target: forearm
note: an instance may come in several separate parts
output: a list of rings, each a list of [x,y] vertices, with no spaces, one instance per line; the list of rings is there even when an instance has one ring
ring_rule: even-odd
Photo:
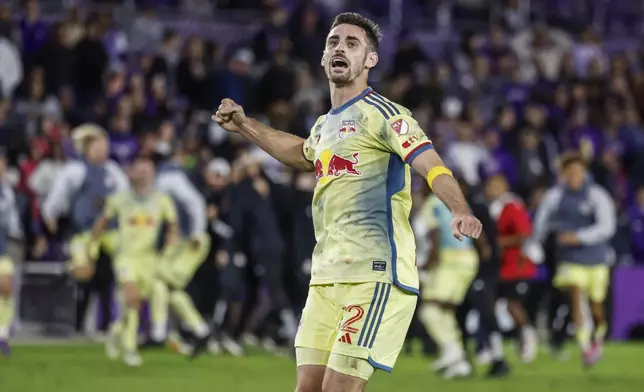
[[[248,118],[241,126],[241,134],[272,156],[284,164],[303,171],[314,171],[314,165],[304,157],[303,150],[304,139],[281,131],[276,130],[252,118]]]
[[[107,224],[107,219],[104,217],[100,217],[95,223],[93,227],[92,226],[91,237],[91,242],[95,242],[99,239],[103,232]]]
[[[455,178],[450,175],[442,174],[435,178],[432,184],[432,190],[437,197],[450,209],[452,213],[461,215],[469,213],[469,208],[466,200],[458,183]]]

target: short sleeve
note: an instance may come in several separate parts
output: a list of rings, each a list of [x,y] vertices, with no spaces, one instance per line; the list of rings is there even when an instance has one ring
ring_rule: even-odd
[[[105,218],[110,219],[112,219],[116,217],[118,213],[119,203],[118,199],[118,194],[112,194],[106,198],[106,201],[103,214]]]
[[[402,158],[406,163],[411,165],[412,161],[422,152],[433,148],[432,143],[424,132],[420,127],[417,121],[407,114],[401,114],[386,120],[384,133],[385,135],[385,142],[390,148],[394,152]]]
[[[177,219],[177,214],[175,206],[173,201],[168,195],[164,195],[161,199],[161,203],[162,207],[161,211],[162,213],[162,219],[168,222],[175,222]]]
[[[312,134],[306,139],[305,140],[303,146],[303,154],[306,159],[312,163],[315,159],[315,151],[314,146],[315,146],[313,134]]]
[[[306,159],[311,162],[315,162],[315,149],[320,137],[320,130],[327,116],[320,116],[315,123],[311,129],[309,137],[304,141],[303,146],[303,154]]]
[[[530,236],[532,233],[532,226],[530,218],[526,209],[522,205],[518,205],[513,203],[510,208],[512,208],[511,212],[514,218],[513,220],[513,224],[516,231],[519,235]]]

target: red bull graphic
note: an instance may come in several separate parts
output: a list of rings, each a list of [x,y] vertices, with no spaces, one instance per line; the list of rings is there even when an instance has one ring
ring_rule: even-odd
[[[320,153],[319,158],[314,162],[316,174],[318,182],[324,184],[336,177],[346,174],[359,176],[362,173],[356,168],[359,162],[358,157],[359,153],[355,153],[352,155],[352,159],[347,159],[335,154],[329,150],[325,150]]]
[[[356,125],[354,120],[344,120],[346,121],[342,121],[338,131],[338,137],[342,139],[346,139],[356,133]]]

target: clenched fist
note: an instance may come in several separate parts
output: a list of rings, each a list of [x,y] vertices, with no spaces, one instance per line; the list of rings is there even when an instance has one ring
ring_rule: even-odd
[[[461,240],[466,237],[476,239],[480,236],[482,229],[482,223],[476,218],[472,215],[466,214],[468,215],[454,215],[452,221],[451,226],[452,234],[456,239]]]
[[[221,127],[228,131],[237,133],[241,131],[241,126],[247,118],[242,107],[230,99],[223,99],[216,113],[212,116],[212,120],[217,122]]]

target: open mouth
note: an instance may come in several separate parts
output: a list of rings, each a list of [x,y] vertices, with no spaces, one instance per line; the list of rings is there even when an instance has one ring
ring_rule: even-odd
[[[348,68],[348,63],[345,59],[338,57],[331,59],[331,67],[334,68]]]

